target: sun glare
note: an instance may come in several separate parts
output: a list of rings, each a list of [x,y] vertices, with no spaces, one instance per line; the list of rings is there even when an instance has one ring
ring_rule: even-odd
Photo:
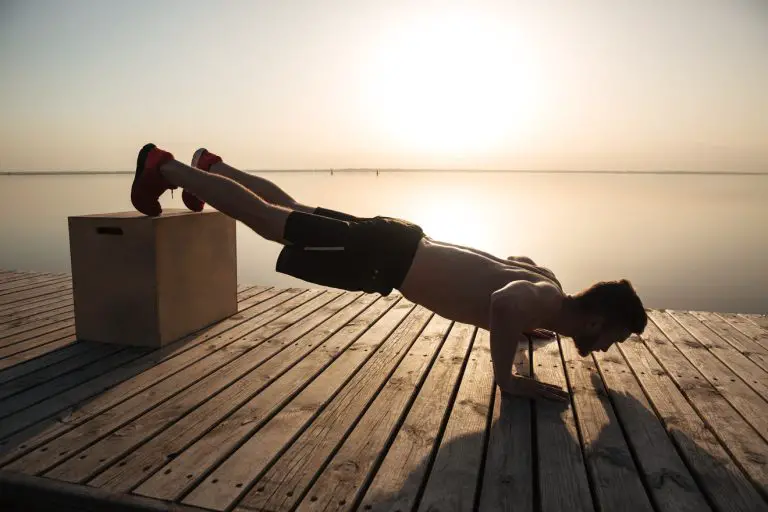
[[[378,128],[401,148],[412,151],[443,154],[462,154],[487,151],[518,140],[523,134],[535,105],[537,87],[535,66],[530,55],[508,27],[495,20],[460,13],[451,16],[403,23],[382,39],[371,63],[368,104]]]

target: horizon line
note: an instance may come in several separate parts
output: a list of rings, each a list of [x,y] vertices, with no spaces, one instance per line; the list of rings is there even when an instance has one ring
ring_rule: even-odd
[[[626,174],[649,175],[713,175],[768,176],[768,171],[697,171],[675,170],[575,170],[553,169],[536,170],[516,169],[417,169],[391,168],[321,168],[319,169],[260,169],[243,171],[251,174],[266,173],[356,173],[364,172],[377,173],[493,173],[542,174]],[[0,175],[9,176],[79,175],[130,175],[136,172],[132,170],[109,171],[105,170],[60,170],[56,171],[0,171]]]

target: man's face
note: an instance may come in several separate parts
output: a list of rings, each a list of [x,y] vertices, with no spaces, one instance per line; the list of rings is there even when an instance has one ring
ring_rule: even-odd
[[[615,343],[624,341],[630,336],[631,332],[623,328],[612,328],[610,329],[602,329],[596,334],[588,334],[572,337],[575,343],[580,355],[585,356],[594,351],[606,351]]]

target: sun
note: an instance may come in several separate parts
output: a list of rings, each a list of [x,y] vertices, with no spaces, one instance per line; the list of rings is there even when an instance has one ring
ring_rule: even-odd
[[[369,64],[367,105],[376,128],[404,150],[440,154],[463,154],[493,150],[519,138],[525,131],[536,103],[537,82],[535,64],[510,29],[494,19],[466,13],[455,13],[434,19],[406,21],[383,37]]]

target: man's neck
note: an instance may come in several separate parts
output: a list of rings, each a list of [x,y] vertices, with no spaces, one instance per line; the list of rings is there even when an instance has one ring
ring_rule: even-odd
[[[553,315],[543,321],[541,327],[558,333],[565,336],[572,336],[576,331],[581,319],[576,313],[573,306],[573,301],[570,296],[564,295],[561,300],[559,307],[555,309]]]

